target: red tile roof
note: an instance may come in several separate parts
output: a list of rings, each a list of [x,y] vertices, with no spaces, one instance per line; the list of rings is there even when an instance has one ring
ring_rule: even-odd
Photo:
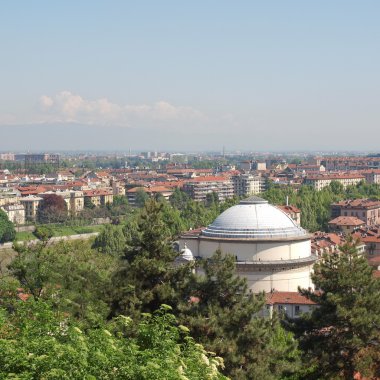
[[[287,304],[310,305],[315,305],[315,303],[304,296],[297,292],[280,292],[274,291],[276,292],[267,293],[266,296],[266,304],[273,304],[271,305],[280,304]]]
[[[340,226],[360,226],[365,225],[365,222],[364,222],[358,218],[350,216],[341,216],[329,221],[328,224]]]

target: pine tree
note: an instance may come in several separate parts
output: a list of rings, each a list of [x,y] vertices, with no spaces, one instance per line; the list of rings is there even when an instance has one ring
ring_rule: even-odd
[[[315,265],[312,279],[319,292],[315,293],[305,289],[301,292],[319,305],[310,316],[302,318],[294,324],[300,336],[301,346],[304,350],[307,363],[316,368],[308,378],[330,378],[353,379],[355,374],[358,373],[369,378],[378,378],[380,374],[380,281],[373,277],[371,268],[364,257],[358,255],[354,241],[350,240],[341,247],[339,253],[325,255],[321,261]]]
[[[125,248],[126,240],[122,230],[119,226],[115,226],[107,224],[104,228],[99,234],[96,238],[92,247],[98,249],[99,252],[106,254],[118,256],[123,254]]]
[[[162,217],[162,204],[150,198],[146,203],[139,219],[135,233],[127,239],[127,247],[119,268],[114,275],[115,290],[112,295],[112,314],[125,313],[137,316],[142,312],[152,312],[158,309],[163,303],[175,306],[177,302],[177,294],[176,287],[181,278],[184,268],[178,268],[173,265],[177,253],[173,249],[171,241],[171,235]]]
[[[255,295],[249,292],[246,280],[237,276],[234,257],[229,255],[223,255],[221,251],[217,251],[210,260],[203,261],[201,267],[202,276],[194,276],[193,281],[188,282],[187,293],[187,302],[180,307],[182,323],[189,326],[192,336],[209,350],[223,357],[225,361],[225,374],[234,379],[272,379],[285,378],[298,370],[299,362],[299,357],[295,342],[291,334],[284,331],[275,316],[271,319],[262,317],[258,315],[264,305],[264,294]]]

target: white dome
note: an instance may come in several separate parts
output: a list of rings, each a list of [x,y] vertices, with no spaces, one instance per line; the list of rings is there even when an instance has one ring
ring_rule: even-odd
[[[265,200],[255,196],[242,201],[237,205],[230,208],[225,211],[210,224],[202,233],[203,236],[208,237],[238,239],[262,239],[299,237],[306,236],[307,232],[295,223],[292,218],[274,206],[270,204]]]
[[[187,261],[193,261],[194,259],[193,255],[191,251],[187,246],[186,243],[184,247],[181,251],[180,254],[180,258]]]

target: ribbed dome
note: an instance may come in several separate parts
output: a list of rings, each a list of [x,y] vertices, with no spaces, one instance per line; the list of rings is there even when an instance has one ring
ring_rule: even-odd
[[[307,236],[307,232],[296,224],[289,216],[274,206],[269,204],[265,199],[254,196],[241,201],[238,205],[232,207],[223,212],[219,217],[202,232],[202,235],[208,237],[239,239],[255,239],[286,238]]]

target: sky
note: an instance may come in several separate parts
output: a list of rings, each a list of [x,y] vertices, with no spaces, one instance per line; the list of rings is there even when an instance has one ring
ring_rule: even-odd
[[[222,150],[264,151],[347,150],[379,151],[380,129],[380,2],[365,0],[294,1],[218,0],[137,0],[87,0],[43,1],[14,0],[2,2],[0,9],[0,151],[85,150],[160,150],[183,151]]]

